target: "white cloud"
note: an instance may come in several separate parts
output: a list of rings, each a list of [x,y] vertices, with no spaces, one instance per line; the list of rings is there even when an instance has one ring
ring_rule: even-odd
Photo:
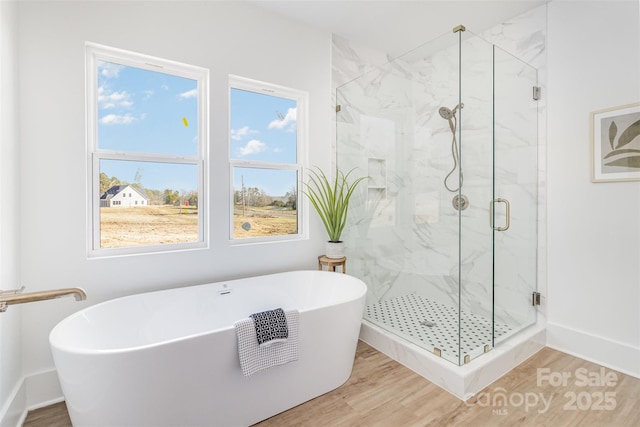
[[[116,124],[130,124],[137,120],[135,117],[130,114],[121,115],[113,114],[109,114],[99,119],[100,123],[105,125]]]
[[[178,98],[183,99],[188,99],[193,98],[197,96],[197,89],[192,89],[192,90],[178,94]]]
[[[163,84],[162,83],[161,88],[166,91],[169,90],[169,86],[165,84]]]
[[[249,126],[245,126],[239,129],[231,129],[231,139],[234,140],[242,140],[243,138],[248,136],[252,134],[256,134],[259,132],[258,131],[250,129]]]
[[[244,156],[261,152],[265,151],[267,147],[264,143],[258,140],[254,139],[248,142],[244,147],[239,147],[239,152],[241,156]]]
[[[100,86],[98,89],[98,99],[99,107],[102,109],[127,108],[131,108],[134,104],[129,93],[125,91],[115,92],[111,92],[104,86]]]
[[[98,64],[98,68],[101,75],[106,78],[117,78],[120,72],[125,66],[108,62],[104,62],[100,61]]]
[[[153,96],[155,92],[152,90],[145,90],[143,100],[148,100]]]
[[[297,109],[295,108],[289,108],[285,117],[284,118],[272,121],[268,126],[269,129],[284,129],[291,130],[295,128],[296,123]]]
[[[283,152],[283,149],[279,148],[274,148],[273,151],[275,153],[279,153]]]

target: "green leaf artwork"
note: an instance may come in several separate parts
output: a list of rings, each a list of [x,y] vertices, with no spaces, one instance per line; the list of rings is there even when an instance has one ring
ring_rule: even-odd
[[[610,144],[612,151],[614,148],[614,143],[615,137],[617,134],[617,126],[615,122],[613,120],[609,128],[609,138]]]
[[[637,137],[640,136],[640,119],[632,124],[626,129],[624,130],[619,139],[616,149],[618,149],[628,144],[632,141]],[[612,125],[614,124],[612,121]]]
[[[637,169],[640,169],[640,149],[632,148],[622,148],[633,142],[640,142],[640,119],[627,126],[623,131],[618,138],[616,145],[615,140],[618,133],[618,127],[613,120],[608,130],[609,141],[612,149],[612,151],[603,156],[603,160],[607,160],[605,166],[613,166]]]

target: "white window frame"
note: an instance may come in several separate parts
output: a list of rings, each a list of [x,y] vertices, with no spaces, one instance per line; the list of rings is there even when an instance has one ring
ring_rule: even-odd
[[[303,91],[234,75],[229,75],[228,95],[229,99],[229,108],[228,126],[229,136],[227,145],[229,152],[230,206],[229,244],[238,245],[271,242],[294,241],[308,239],[308,204],[303,194],[303,179],[307,163],[308,129],[308,93]],[[231,89],[236,89],[296,100],[296,163],[279,163],[234,159],[231,152]],[[272,236],[246,237],[242,238],[234,237],[234,176],[233,172],[235,167],[280,170],[297,170],[297,233]]]
[[[209,166],[208,156],[209,138],[209,73],[208,69],[93,43],[87,42],[85,48],[86,120],[87,142],[87,200],[88,204],[87,215],[87,242],[88,258],[94,258],[138,254],[143,254],[192,249],[208,248],[209,244],[208,232],[209,224],[208,196]],[[100,149],[98,145],[98,82],[97,69],[98,61],[110,62],[191,79],[197,81],[198,101],[198,152],[195,156],[173,155],[127,151],[117,151]],[[141,161],[162,163],[195,165],[198,169],[198,241],[194,242],[155,245],[146,245],[117,248],[100,248],[100,205],[99,170],[100,160]]]

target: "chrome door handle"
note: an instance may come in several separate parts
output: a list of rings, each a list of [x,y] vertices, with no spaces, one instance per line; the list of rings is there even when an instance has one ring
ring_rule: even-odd
[[[490,226],[493,230],[498,231],[505,231],[509,229],[510,225],[510,204],[508,200],[500,198],[496,198],[490,202]],[[506,222],[504,227],[498,227],[494,226],[494,205],[496,202],[505,204],[506,212],[505,211],[506,217]]]

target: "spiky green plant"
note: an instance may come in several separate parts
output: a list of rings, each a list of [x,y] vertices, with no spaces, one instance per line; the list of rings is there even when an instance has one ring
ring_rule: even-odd
[[[320,216],[331,242],[339,242],[343,230],[346,225],[349,201],[357,185],[368,177],[360,177],[350,184],[348,182],[348,178],[355,169],[350,170],[346,175],[337,169],[333,181],[330,181],[322,170],[316,167],[317,171],[312,169],[309,172],[309,180],[305,185],[307,191],[304,192],[307,196]]]

